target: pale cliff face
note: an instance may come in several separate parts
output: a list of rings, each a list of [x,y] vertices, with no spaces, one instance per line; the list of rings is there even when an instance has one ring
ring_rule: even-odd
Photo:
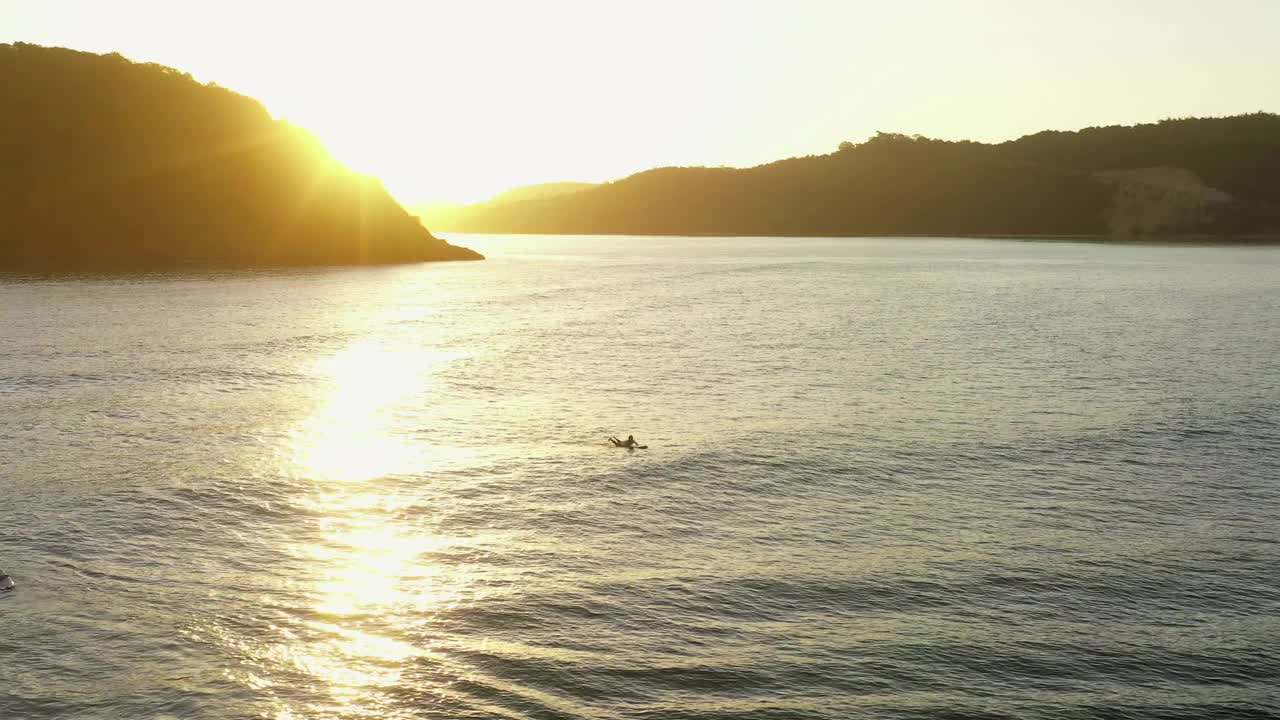
[[[1126,170],[1105,171],[1095,174],[1098,178],[1115,186],[1113,200],[1107,215],[1107,227],[1111,234],[1121,236],[1140,234],[1179,234],[1199,232],[1210,222],[1217,207],[1231,202],[1232,196],[1204,184],[1196,174],[1183,168],[1154,167]]]

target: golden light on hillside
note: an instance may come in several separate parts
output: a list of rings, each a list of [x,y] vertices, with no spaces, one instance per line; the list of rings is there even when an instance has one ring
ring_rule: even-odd
[[[952,139],[1002,140],[1049,127],[1076,128],[1174,116],[1235,114],[1275,106],[1280,98],[1267,80],[1276,7],[1261,2],[1225,27],[1229,14],[1204,3],[1168,9],[1155,24],[1142,4],[1108,4],[1104,24],[1094,12],[1054,13],[1035,3],[877,3],[848,0],[725,0],[625,2],[566,0],[520,3],[502,0],[336,3],[295,0],[229,0],[219,3],[41,1],[8,4],[0,41],[20,40],[123,55],[169,65],[260,99],[274,114],[314,130],[342,162],[383,179],[400,201],[477,200],[517,185],[565,180],[602,181],[663,165],[751,165],[790,156],[831,152],[841,140],[860,140],[882,130]]]

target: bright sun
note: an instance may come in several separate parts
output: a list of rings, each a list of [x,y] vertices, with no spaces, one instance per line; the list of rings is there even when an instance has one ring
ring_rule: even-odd
[[[403,203],[480,200],[517,185],[561,180],[604,181],[662,164],[717,164],[729,136],[745,131],[712,118],[713,109],[733,112],[732,97],[749,98],[750,77],[736,73],[733,53],[701,48],[740,23],[738,5],[716,2],[655,5],[556,0],[537,3],[492,2],[413,2],[319,3],[230,0],[203,12],[186,3],[84,4],[58,11],[57,1],[16,10],[57,28],[53,38],[29,38],[101,52],[117,51],[137,61],[163,63],[258,99],[276,116],[314,132],[340,162],[378,178]],[[152,27],[200,27],[201,42],[182,32],[149,32]],[[772,159],[777,152],[761,146],[760,159]],[[57,12],[78,18],[72,24]]]

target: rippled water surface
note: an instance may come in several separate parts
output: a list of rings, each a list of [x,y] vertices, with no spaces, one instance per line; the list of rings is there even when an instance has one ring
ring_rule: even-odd
[[[688,718],[1260,718],[1277,711],[1280,685],[1280,249],[1151,247],[957,240],[838,240],[458,237],[490,256],[489,262],[366,269],[59,279],[0,276],[0,564],[19,584],[0,600],[0,718]],[[649,450],[606,448],[605,436],[633,433]]]

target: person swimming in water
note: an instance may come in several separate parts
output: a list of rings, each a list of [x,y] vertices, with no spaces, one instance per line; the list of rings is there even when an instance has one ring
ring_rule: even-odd
[[[0,568],[0,592],[5,592],[14,588],[15,585],[11,577]]]
[[[615,437],[611,436],[608,439],[612,444],[618,447],[631,448],[638,446],[638,442],[635,440],[633,435],[628,435],[627,440],[620,440]]]

